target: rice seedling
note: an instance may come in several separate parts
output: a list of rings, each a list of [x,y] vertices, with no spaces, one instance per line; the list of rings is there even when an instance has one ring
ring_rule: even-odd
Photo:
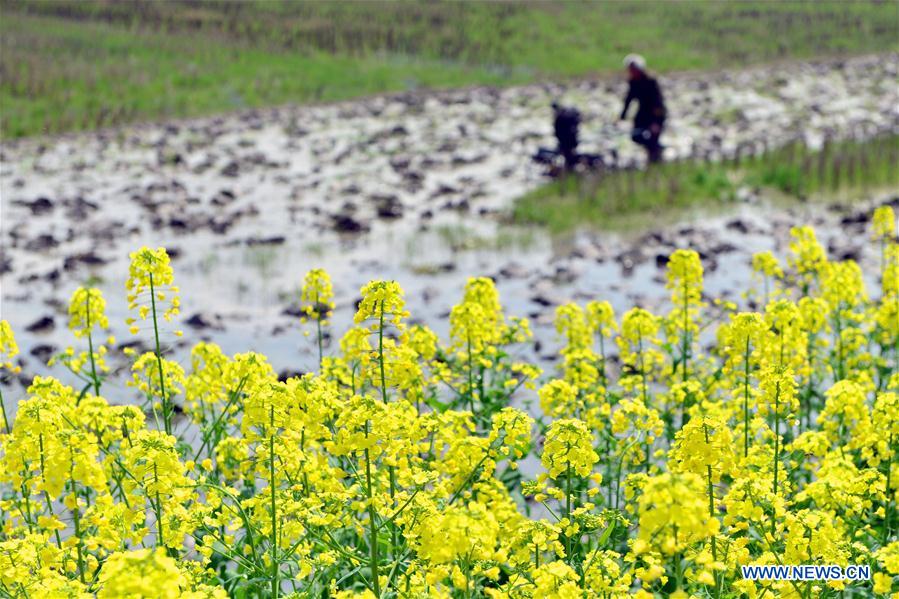
[[[740,187],[768,190],[790,199],[799,200],[870,196],[871,192],[893,188],[899,184],[899,136],[893,133],[885,133],[864,141],[826,141],[820,148],[810,149],[804,142],[794,142],[773,150],[753,153],[742,150],[723,160],[684,160],[665,163],[646,170],[625,169],[605,171],[597,174],[569,175],[540,187],[519,199],[513,211],[513,219],[518,222],[544,225],[555,231],[564,231],[587,225],[615,225],[649,212],[676,214],[695,208],[722,206],[735,202]]]

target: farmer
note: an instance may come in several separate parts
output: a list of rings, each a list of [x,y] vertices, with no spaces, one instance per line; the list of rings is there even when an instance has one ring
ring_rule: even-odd
[[[578,129],[581,118],[580,114],[576,109],[562,106],[555,101],[552,105],[554,116],[554,131],[557,141],[557,151],[565,159],[565,167],[569,170],[573,169],[577,162],[577,157],[576,149],[579,142],[578,137]]]
[[[625,121],[631,102],[635,100],[640,104],[634,119],[634,125],[631,136],[633,141],[646,149],[649,163],[660,162],[662,155],[662,147],[659,142],[667,114],[662,94],[657,81],[647,73],[645,60],[641,55],[631,54],[624,59],[624,64],[627,69],[629,87],[620,119]]]

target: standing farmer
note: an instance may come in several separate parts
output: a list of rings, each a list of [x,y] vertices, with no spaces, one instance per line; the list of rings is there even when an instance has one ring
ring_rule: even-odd
[[[662,94],[657,81],[646,72],[646,64],[642,55],[630,54],[625,58],[624,63],[627,69],[629,84],[628,92],[620,118],[625,121],[631,102],[635,100],[640,104],[634,119],[634,126],[631,136],[633,141],[646,149],[649,163],[661,162],[662,148],[659,141],[667,114]]]

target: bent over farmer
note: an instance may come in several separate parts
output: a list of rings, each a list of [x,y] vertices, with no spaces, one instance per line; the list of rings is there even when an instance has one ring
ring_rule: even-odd
[[[575,167],[577,160],[578,132],[581,116],[577,109],[561,106],[558,102],[553,102],[552,107],[554,115],[554,131],[557,141],[557,151],[564,158],[566,170],[571,170]]]
[[[645,59],[641,55],[630,54],[624,60],[629,82],[628,92],[620,118],[625,121],[631,103],[636,100],[639,105],[637,112],[634,118],[634,125],[631,135],[632,140],[646,149],[649,163],[660,162],[662,155],[662,147],[659,141],[667,114],[663,96],[656,80],[647,73]]]

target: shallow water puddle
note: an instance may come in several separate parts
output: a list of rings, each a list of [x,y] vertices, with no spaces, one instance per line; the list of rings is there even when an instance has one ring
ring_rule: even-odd
[[[24,354],[23,378],[45,371],[41,363],[73,341],[66,328],[66,306],[71,292],[90,277],[98,277],[118,343],[150,340],[146,330],[135,338],[126,332],[124,288],[129,252],[143,245],[165,245],[172,251],[177,283],[182,287],[184,341],[166,335],[177,359],[187,362],[188,341],[215,340],[229,353],[257,350],[269,356],[278,372],[300,372],[313,368],[317,359],[295,313],[303,273],[324,266],[334,278],[337,301],[333,330],[339,337],[351,320],[360,285],[374,278],[396,278],[405,289],[412,317],[446,336],[445,318],[469,276],[494,276],[508,314],[531,317],[537,342],[521,351],[551,367],[556,344],[550,318],[559,301],[607,298],[620,313],[635,303],[657,310],[665,305],[664,259],[676,247],[693,247],[704,254],[708,295],[738,300],[728,294],[749,279],[749,256],[767,248],[783,255],[790,225],[811,223],[836,253],[852,253],[864,234],[864,207],[776,206],[758,198],[714,216],[695,211],[663,224],[655,218],[627,231],[582,233],[555,239],[538,230],[502,225],[504,213],[518,196],[543,182],[542,172],[527,158],[538,145],[551,145],[549,100],[558,97],[578,103],[585,112],[584,151],[618,152],[625,162],[639,158],[624,129],[609,123],[620,104],[621,83],[587,82],[567,86],[543,85],[498,91],[481,89],[381,98],[329,106],[288,108],[45,140],[25,140],[0,145],[0,196],[2,200],[2,317],[11,321]],[[725,154],[740,144],[774,144],[796,136],[848,135],[899,127],[899,86],[889,74],[899,72],[899,54],[841,62],[773,69],[663,79],[673,115],[667,138],[670,156]],[[876,273],[876,256],[860,255],[866,273]],[[113,386],[123,402],[134,394]]]

